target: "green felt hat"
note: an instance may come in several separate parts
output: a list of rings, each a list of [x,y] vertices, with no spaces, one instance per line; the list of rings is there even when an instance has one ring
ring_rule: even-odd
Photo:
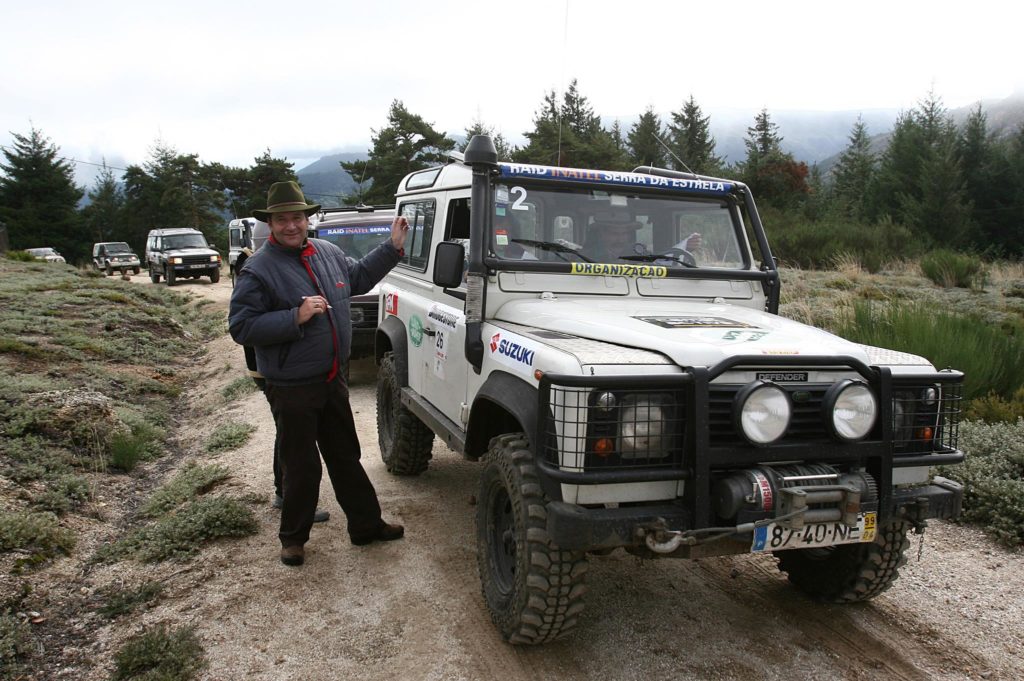
[[[320,211],[320,204],[307,204],[301,189],[296,181],[276,182],[269,189],[267,199],[267,210],[261,210],[257,209],[252,211],[254,217],[269,224],[272,214],[279,213],[297,211],[303,212],[308,216]]]

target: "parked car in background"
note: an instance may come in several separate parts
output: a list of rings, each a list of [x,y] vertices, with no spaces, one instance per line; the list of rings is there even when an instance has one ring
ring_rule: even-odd
[[[168,286],[173,286],[178,279],[184,277],[193,279],[207,275],[212,283],[217,283],[220,277],[221,255],[209,246],[202,232],[191,228],[152,229],[147,236],[145,256],[152,283],[159,283],[161,276],[165,278]]]
[[[138,256],[126,242],[101,242],[93,244],[92,255],[92,261],[97,270],[104,271],[109,277],[118,271],[123,274],[130,270],[135,274],[140,274],[141,262]]]
[[[316,238],[326,240],[338,246],[350,257],[360,259],[382,242],[390,237],[391,226],[395,213],[394,206],[355,206],[323,209],[316,220],[311,219]],[[350,359],[357,359],[374,354],[374,339],[379,315],[378,290],[375,286],[371,291],[351,298],[352,345]]]
[[[30,248],[25,250],[37,260],[49,262],[64,263],[66,262],[65,258],[55,249],[51,247],[41,247],[37,248]]]

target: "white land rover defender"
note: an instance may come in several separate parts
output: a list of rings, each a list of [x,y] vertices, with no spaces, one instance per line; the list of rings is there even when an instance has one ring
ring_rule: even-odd
[[[491,139],[478,135],[456,162],[407,175],[397,192],[397,208],[411,223],[403,261],[381,282],[381,319],[376,336],[378,432],[383,461],[394,475],[418,475],[427,469],[435,433],[451,448],[483,463],[477,495],[477,553],[484,598],[501,636],[514,643],[544,643],[572,629],[582,611],[587,555],[621,548],[644,557],[698,557],[772,551],[791,582],[820,601],[847,602],[872,598],[890,586],[904,560],[908,529],[923,530],[927,518],[955,518],[961,509],[962,486],[931,475],[930,466],[961,462],[958,439],[962,374],[909,354],[851,343],[824,331],[778,317],[779,275],[750,191],[742,183],[648,167],[619,172],[498,163]],[[609,255],[608,225],[627,232],[628,240]]]

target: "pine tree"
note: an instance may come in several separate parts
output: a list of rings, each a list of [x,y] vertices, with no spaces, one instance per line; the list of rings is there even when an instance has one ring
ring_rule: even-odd
[[[710,131],[710,116],[703,116],[700,108],[692,95],[679,111],[671,113],[672,121],[669,125],[670,138],[669,145],[674,155],[671,159],[672,167],[677,170],[715,176],[722,172],[723,160],[715,155],[716,142]]]
[[[870,141],[866,125],[859,115],[849,135],[849,142],[832,171],[833,175],[832,193],[838,210],[844,215],[856,219],[862,219],[866,216],[868,198],[876,163],[875,158],[870,149]]]
[[[367,161],[341,162],[341,166],[354,178],[360,178],[361,183],[359,195],[349,198],[369,204],[389,204],[394,202],[395,193],[401,181],[408,173],[442,163],[447,159],[447,152],[455,147],[455,142],[443,133],[437,131],[421,117],[408,111],[400,100],[393,100],[389,111],[388,125],[374,132]]]
[[[124,197],[112,170],[107,166],[104,159],[101,171],[88,195],[90,202],[82,211],[82,217],[93,242],[118,241],[128,241],[132,235],[122,221],[122,210],[124,203]]]
[[[595,114],[586,97],[579,93],[575,78],[565,93],[560,107],[557,103],[557,97],[554,91],[545,94],[544,100],[534,119],[534,129],[523,134],[530,142],[515,154],[515,161],[548,165],[594,168],[621,169],[628,164],[622,157],[616,142],[610,133],[602,128],[599,117]]]
[[[472,126],[465,130],[465,134],[466,140],[460,151],[465,151],[472,137],[476,135],[486,135],[490,137],[496,148],[498,160],[503,161],[511,160],[513,151],[512,147],[508,143],[500,132],[496,133],[494,127],[485,125],[481,120],[475,120]]]
[[[74,172],[71,163],[59,157],[59,149],[39,130],[32,127],[28,135],[13,134],[13,146],[2,150],[7,163],[0,163],[3,175],[0,179],[0,222],[6,223],[10,248],[17,249],[45,246],[54,247],[70,261],[83,261],[89,252],[88,235],[84,234],[77,206],[85,192],[74,184]]]
[[[796,161],[791,155],[781,150],[782,137],[778,133],[778,126],[772,122],[766,108],[755,117],[755,125],[747,129],[748,136],[745,142],[747,149],[747,156],[740,168],[743,179],[751,188],[755,196],[778,208],[791,208],[803,201],[810,191],[807,182],[809,171],[806,163]]]
[[[662,142],[664,135],[661,121],[651,106],[648,108],[628,132],[627,139],[632,165],[637,166],[646,165],[664,167],[666,154]]]

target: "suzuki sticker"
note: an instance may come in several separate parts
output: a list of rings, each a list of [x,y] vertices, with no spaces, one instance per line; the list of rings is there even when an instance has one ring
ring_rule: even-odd
[[[526,339],[506,331],[502,331],[492,335],[489,342],[490,356],[499,363],[519,370],[527,371],[534,366],[535,349],[527,345]]]

